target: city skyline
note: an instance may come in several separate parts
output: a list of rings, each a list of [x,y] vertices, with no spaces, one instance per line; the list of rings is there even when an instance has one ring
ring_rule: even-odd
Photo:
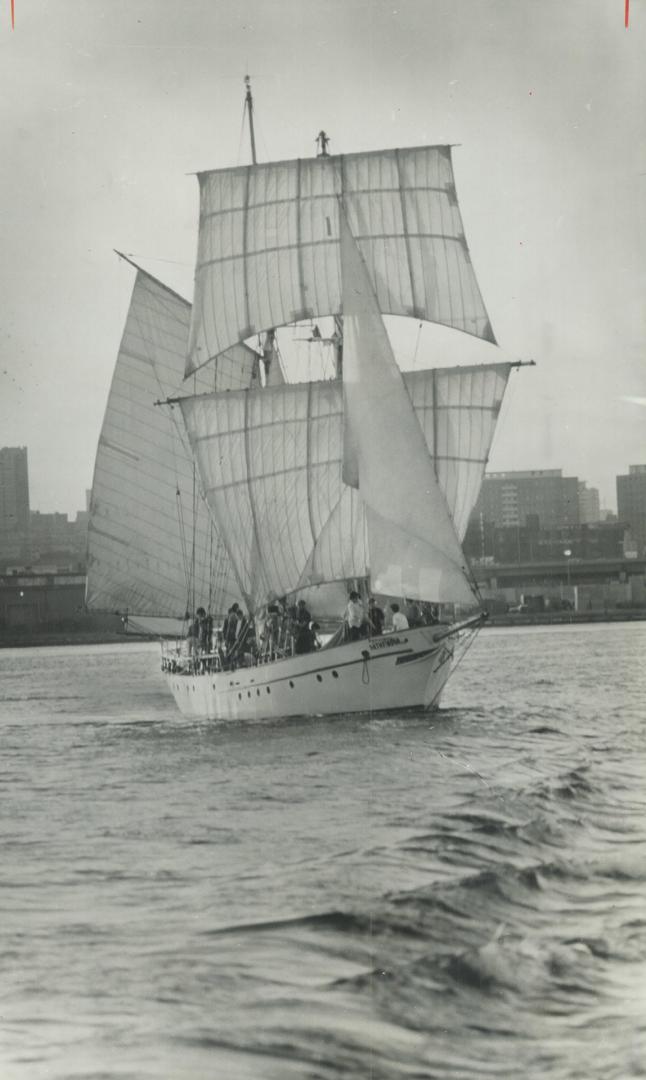
[[[644,11],[635,5],[626,31],[620,5],[606,0],[575,0],[571,3],[492,0],[409,0],[396,7],[380,2],[297,2],[177,5],[167,0],[136,0],[104,8],[74,1],[56,7],[33,0],[11,33],[6,10],[0,22],[2,126],[6,155],[1,172],[4,322],[0,345],[0,442],[31,447],[33,506],[74,512],[91,482],[94,455],[132,283],[132,271],[112,254],[119,247],[184,295],[191,295],[197,216],[196,170],[249,162],[246,136],[241,133],[243,75],[252,74],[260,160],[308,156],[321,126],[332,136],[332,153],[425,143],[452,143],[460,202],[472,257],[503,358],[537,359],[538,367],[513,373],[489,469],[561,468],[599,486],[603,505],[615,503],[614,477],[644,458],[643,269],[644,88]],[[445,331],[430,339],[439,364],[492,359],[492,349]],[[277,71],[270,43],[292,59]]]
[[[596,562],[600,559],[638,559],[646,550],[646,464],[630,465],[628,474],[616,476],[618,516],[600,509],[598,490],[575,476],[564,476],[562,469],[490,471],[486,473],[479,496],[471,512],[464,537],[464,552],[474,565],[548,564],[571,556],[578,562]],[[63,512],[43,512],[30,507],[28,447],[0,447],[0,572],[14,574],[26,569],[40,573],[84,571],[88,536],[90,491],[86,491],[86,509],[77,511],[73,521]]]
[[[519,470],[513,469],[499,470],[488,467],[485,471],[484,478],[490,479],[508,476],[512,478],[523,476],[538,476],[548,471],[568,479],[575,480],[589,492],[593,491],[599,493],[599,486],[593,482],[594,478],[568,475],[561,467],[545,470],[538,468],[530,468]],[[86,488],[80,501],[76,508],[71,511],[55,505],[42,506],[36,507],[30,496],[29,501],[29,511],[45,515],[66,513],[69,518],[84,513],[89,509],[89,501],[91,493],[91,488]],[[621,472],[616,474],[615,480],[634,471],[642,472],[646,469],[646,465],[637,462],[628,464]],[[602,501],[600,505],[600,513],[617,512],[617,490],[615,485],[615,496],[612,506]],[[28,459],[29,447],[24,444],[13,447],[0,447],[0,455],[5,451],[26,450]],[[31,492],[33,476],[31,468],[28,463],[29,488]]]

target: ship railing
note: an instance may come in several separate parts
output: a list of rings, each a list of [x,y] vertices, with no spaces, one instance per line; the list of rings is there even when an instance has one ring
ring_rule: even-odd
[[[223,659],[222,650],[206,651],[201,650],[191,651],[186,640],[176,642],[162,642],[161,668],[164,673],[183,674],[199,674],[223,671]]]
[[[258,653],[257,664],[260,665],[274,662],[294,655],[294,638],[292,633],[285,629],[275,634],[268,635],[266,638],[261,638],[261,646]]]

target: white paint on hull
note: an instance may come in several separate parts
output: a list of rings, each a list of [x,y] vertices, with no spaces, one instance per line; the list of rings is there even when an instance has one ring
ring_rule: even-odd
[[[450,672],[455,639],[451,637],[436,641],[438,627],[426,627],[349,643],[252,667],[242,667],[232,671],[197,674],[169,672],[167,679],[180,711],[187,717],[206,719],[256,719],[303,715],[329,715],[400,708],[430,708],[435,707]]]

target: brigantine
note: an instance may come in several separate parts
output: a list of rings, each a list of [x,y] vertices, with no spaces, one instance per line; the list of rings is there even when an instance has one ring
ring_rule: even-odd
[[[436,706],[465,634],[476,630],[485,618],[461,544],[479,489],[511,367],[509,362],[402,372],[384,322],[384,314],[440,324],[496,344],[467,250],[448,145],[331,156],[322,132],[319,157],[201,172],[199,238],[193,306],[138,267],[97,452],[90,514],[87,606],[94,610],[121,610],[131,619],[180,618],[199,604],[219,619],[237,599],[254,618],[277,596],[291,603],[304,594],[312,611],[330,604],[330,591],[349,582],[386,598],[415,598],[463,613],[458,621],[339,641],[299,656],[283,639],[281,647],[237,645],[227,654],[219,641],[202,651],[163,646],[162,668],[182,714],[204,718],[258,718]],[[311,341],[321,340],[318,323],[327,316],[336,319],[329,346],[336,352],[335,377],[289,383],[280,362],[280,328],[311,326]]]

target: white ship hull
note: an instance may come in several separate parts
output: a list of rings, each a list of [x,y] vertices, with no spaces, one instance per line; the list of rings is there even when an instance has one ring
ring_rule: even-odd
[[[456,637],[435,626],[422,628],[351,642],[299,656],[293,656],[270,663],[228,671],[198,673],[183,672],[167,673],[167,680],[181,713],[187,717],[205,719],[248,720],[301,715],[314,716],[408,708],[433,709],[437,704],[451,670]]]

